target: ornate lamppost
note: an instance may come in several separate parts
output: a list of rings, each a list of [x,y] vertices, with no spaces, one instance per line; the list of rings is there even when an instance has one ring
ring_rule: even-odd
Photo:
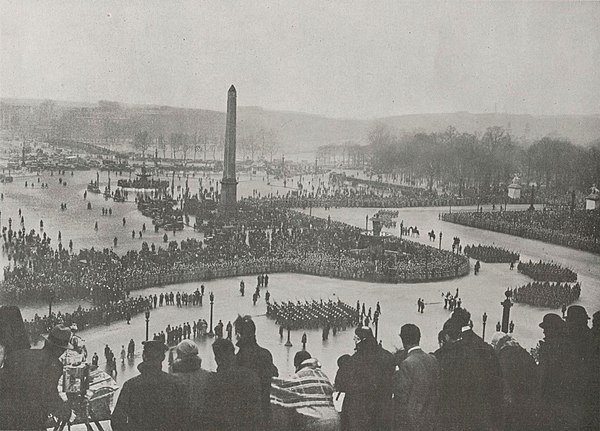
[[[51,319],[52,313],[52,305],[53,301],[55,298],[55,292],[51,287],[48,292],[48,298],[49,308],[48,315],[49,319]]]
[[[209,296],[210,302],[210,330],[208,334],[211,338],[212,337],[214,336],[213,327],[213,312],[214,298],[214,294],[212,291]]]
[[[150,310],[148,307],[145,312],[146,329],[146,333],[145,340],[148,341],[149,335],[149,324],[150,314]]]
[[[482,337],[485,342],[485,335],[486,329],[487,317],[488,317],[486,313],[484,311],[482,318],[483,326],[483,330]]]
[[[290,324],[289,319],[286,318],[287,334],[287,340],[285,344],[286,347],[292,347],[292,344],[290,338]]]
[[[403,233],[403,229],[404,225],[403,224],[403,219],[400,224],[400,242],[402,242]]]
[[[513,305],[513,304],[510,298],[511,294],[509,290],[505,291],[506,299],[500,304],[503,306],[503,310],[501,328],[501,332],[507,333],[509,332],[510,314],[510,309]]]

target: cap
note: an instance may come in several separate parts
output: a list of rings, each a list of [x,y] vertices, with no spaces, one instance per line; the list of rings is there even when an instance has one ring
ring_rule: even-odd
[[[72,335],[71,329],[61,324],[58,325],[54,326],[47,337],[44,337],[46,341],[58,347],[66,349],[74,349],[70,342]]]
[[[568,321],[581,320],[586,320],[590,319],[584,307],[583,307],[579,305],[573,305],[568,308],[566,316],[566,320]]]
[[[543,321],[539,324],[539,327],[543,329],[552,328],[561,328],[563,327],[565,323],[563,319],[558,315],[554,313],[548,313],[543,317]]]
[[[197,346],[194,341],[188,340],[187,339],[182,341],[178,344],[176,348],[178,356],[184,357],[185,356],[194,356],[198,355],[198,350]]]
[[[142,341],[144,352],[158,352],[162,353],[167,352],[168,348],[163,342],[156,340],[152,340],[148,341]]]

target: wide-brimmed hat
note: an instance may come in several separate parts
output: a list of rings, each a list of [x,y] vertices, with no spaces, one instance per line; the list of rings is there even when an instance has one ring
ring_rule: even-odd
[[[554,328],[560,328],[564,327],[565,323],[563,319],[558,315],[554,313],[548,313],[543,317],[543,321],[539,324],[539,327],[543,329]]]
[[[61,324],[60,324],[53,327],[48,336],[44,336],[45,340],[53,345],[66,349],[73,349],[71,342],[72,334],[71,329]]]

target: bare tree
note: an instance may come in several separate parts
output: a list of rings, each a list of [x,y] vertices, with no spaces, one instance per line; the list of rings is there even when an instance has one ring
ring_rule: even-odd
[[[262,142],[258,141],[262,144],[262,150],[263,154],[268,154],[270,158],[270,161],[272,164],[274,155],[280,147],[279,140],[276,133],[274,129],[266,129],[262,128],[260,132],[261,136],[259,138]]]
[[[148,132],[149,131],[141,131],[135,134],[134,139],[133,145],[136,150],[142,152],[142,158],[145,159],[145,153],[151,145],[152,141]]]
[[[193,148],[193,140],[191,136],[187,134],[181,134],[180,144],[179,148],[180,150],[183,154],[183,161],[185,162],[187,159],[187,154],[189,150]]]

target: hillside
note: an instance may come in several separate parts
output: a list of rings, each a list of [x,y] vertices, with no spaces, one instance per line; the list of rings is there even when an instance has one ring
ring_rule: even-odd
[[[345,143],[366,144],[368,131],[375,121],[387,124],[394,133],[438,132],[452,126],[461,132],[483,132],[487,127],[500,126],[508,129],[513,136],[522,141],[530,142],[547,135],[567,138],[576,144],[585,145],[600,138],[600,115],[586,115],[537,116],[522,114],[474,114],[463,112],[440,114],[424,114],[396,116],[366,120],[330,118],[312,114],[268,110],[258,107],[238,107],[238,140],[250,135],[261,141],[265,131],[273,135],[278,144],[277,153],[294,154],[313,153],[319,146]],[[171,133],[197,134],[201,139],[213,140],[223,138],[225,126],[225,112],[146,105],[132,105],[103,101],[94,104],[12,99],[0,99],[0,128],[19,132],[42,130],[46,135],[53,133],[69,139],[89,141],[99,144],[106,142],[120,142],[131,139],[137,131],[146,130],[153,136],[163,135],[167,140]]]

